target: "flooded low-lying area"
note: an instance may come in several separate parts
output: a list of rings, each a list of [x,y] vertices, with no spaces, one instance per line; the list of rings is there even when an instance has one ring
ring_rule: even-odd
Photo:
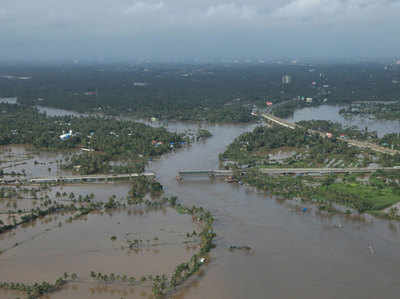
[[[10,290],[4,290],[0,289],[0,298],[5,299],[11,299],[22,298],[24,297],[24,293],[18,291]]]
[[[61,162],[64,161],[65,155],[66,154],[53,152],[45,152],[36,150],[29,146],[21,145],[15,145],[11,146],[6,146],[0,147],[0,166],[5,174],[5,178],[9,179],[16,178],[20,178],[29,179],[33,177],[59,176],[71,174],[71,172],[61,169]]]
[[[106,299],[136,298],[149,299],[154,297],[151,292],[151,285],[135,286],[130,286],[118,284],[110,284],[87,282],[89,283],[72,283],[58,292],[51,295],[51,299],[87,298]]]
[[[34,208],[43,207],[44,203],[43,201],[27,197],[26,199],[0,199],[0,215],[12,213],[15,211],[25,211],[30,210]]]
[[[6,277],[11,281],[27,282],[42,281],[52,281],[61,276],[64,272],[77,273],[82,280],[89,279],[90,271],[105,273],[125,274],[139,279],[143,275],[165,273],[171,273],[178,264],[190,258],[196,248],[197,243],[196,239],[186,237],[186,233],[190,233],[195,229],[191,217],[179,214],[170,208],[146,211],[131,208],[120,211],[111,211],[103,214],[93,213],[70,222],[64,220],[59,217],[47,225],[49,229],[52,223],[58,223],[57,227],[50,230],[37,223],[38,230],[30,230],[30,234],[18,230],[7,236],[1,243],[20,244],[0,255],[0,277]],[[32,238],[39,230],[47,232]],[[128,246],[132,241],[135,246]]]
[[[0,234],[0,250],[2,253],[0,256],[0,262],[4,257],[5,253],[14,249],[23,244],[28,245],[28,247],[23,248],[29,248],[29,244],[33,240],[37,239],[41,236],[46,234],[51,231],[56,230],[64,223],[72,216],[75,214],[71,212],[64,212],[62,213],[58,213],[51,215],[45,216],[25,224],[18,226],[16,229]],[[23,214],[15,214],[6,219],[5,223],[13,224],[14,218],[18,221]],[[0,270],[7,271],[7,268],[2,268]],[[9,273],[8,271],[3,273]],[[1,277],[7,277],[6,275]]]
[[[105,202],[112,197],[116,197],[126,199],[131,186],[129,182],[110,182],[108,183],[95,183],[89,184],[85,183],[71,184],[66,184],[46,187],[35,185],[27,185],[20,187],[13,186],[1,187],[0,185],[0,193],[2,192],[3,196],[0,200],[0,215],[13,213],[14,211],[25,212],[35,208],[44,208],[50,204],[48,203],[61,203],[66,204],[88,200],[98,202]]]
[[[205,141],[169,154],[151,162],[147,169],[155,172],[167,195],[177,195],[186,206],[195,205],[205,207],[215,216],[216,248],[211,251],[210,260],[199,275],[189,280],[169,298],[290,298],[325,299],[348,298],[355,299],[398,298],[400,286],[397,270],[400,266],[400,226],[398,222],[379,219],[368,215],[334,215],[321,212],[314,206],[297,201],[277,198],[246,185],[230,184],[204,177],[192,178],[178,182],[175,177],[181,169],[217,169],[219,165],[218,155],[240,134],[251,130],[257,125],[221,125],[186,124],[176,123],[162,124],[172,131],[196,130],[201,125],[214,135]],[[186,243],[185,234],[195,229],[190,217],[178,214],[170,209],[144,211],[131,207],[102,214],[94,213],[68,223],[65,218],[53,220],[46,226],[36,224],[29,228],[21,228],[1,236],[0,245],[18,242],[22,244],[0,254],[0,277],[4,280],[29,281],[43,279],[52,281],[65,272],[77,272],[80,280],[47,297],[59,299],[80,298],[151,298],[151,285],[131,286],[118,283],[112,284],[94,282],[89,279],[89,271],[123,273],[135,276],[152,273],[170,273],[176,265],[190,257],[195,251],[196,243]],[[52,189],[50,198],[56,199],[56,192],[88,195],[95,193],[95,200],[104,201],[114,194],[118,197],[126,197],[130,184],[88,184],[67,185]],[[295,113],[294,120],[309,119],[332,119],[327,116],[337,115],[338,108],[310,108]],[[385,126],[369,125],[369,129],[378,130],[379,134],[387,133]],[[135,240],[143,240],[138,248],[128,248],[127,242]],[[52,229],[25,243],[21,241],[48,228]],[[250,251],[230,250],[231,246],[250,246]],[[33,232],[24,236],[23,229]],[[388,124],[390,130],[400,130]],[[12,293],[2,291],[5,297]]]
[[[89,184],[85,183],[71,184],[66,184],[52,187],[50,193],[49,193],[52,198],[56,198],[60,201],[65,201],[69,202],[82,199],[88,198],[94,201],[105,202],[111,197],[115,196],[119,198],[126,198],[131,187],[130,182],[111,182],[107,183],[95,183]]]
[[[364,117],[359,116],[345,117],[338,112],[345,106],[333,105],[329,105],[325,104],[317,107],[309,107],[301,109],[295,111],[292,117],[287,118],[288,121],[293,122],[298,122],[298,121],[315,119],[320,120],[327,120],[340,123],[348,127],[355,126],[361,129],[365,129],[366,128],[370,131],[377,131],[378,137],[382,137],[385,134],[392,133],[396,133],[400,132],[400,121],[392,120],[384,120],[372,119]]]

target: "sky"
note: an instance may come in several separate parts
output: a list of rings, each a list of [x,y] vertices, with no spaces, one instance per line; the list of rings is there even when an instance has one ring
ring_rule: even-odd
[[[118,60],[135,60],[146,59],[163,61],[184,59],[247,58],[265,59],[287,57],[345,58],[366,57],[389,57],[400,56],[400,0],[190,0],[70,0],[66,1],[48,0],[0,0],[0,60]]]

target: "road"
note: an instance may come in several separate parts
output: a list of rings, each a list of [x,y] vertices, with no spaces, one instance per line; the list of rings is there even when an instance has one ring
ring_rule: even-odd
[[[380,170],[385,171],[400,171],[400,167],[394,166],[396,167],[385,167],[363,168],[260,168],[259,171],[264,174],[268,174],[272,175],[277,174],[306,174],[304,175],[313,174],[319,174],[342,173],[372,173]],[[209,175],[207,176],[231,176],[235,173],[231,170],[180,170],[178,175],[183,176]],[[241,172],[246,172],[246,170],[241,170]]]
[[[379,170],[386,171],[400,171],[400,168],[394,167],[377,167],[375,168],[261,168],[260,171],[265,174],[318,174],[341,173],[370,173],[375,172]]]
[[[349,145],[354,146],[361,148],[367,148],[376,152],[392,155],[399,154],[400,152],[397,150],[387,148],[373,143],[346,138],[342,137],[338,137],[338,139],[349,144]],[[268,121],[281,126],[292,129],[299,128],[303,128],[298,125],[279,118],[270,114],[264,113],[263,112],[262,117]],[[326,132],[323,132],[315,130],[306,130],[311,134],[317,134],[325,138],[327,138]]]
[[[155,174],[151,172],[145,172],[147,173],[140,174],[136,173],[128,174],[119,174],[111,175],[113,174],[107,175],[106,174],[100,175],[89,175],[81,176],[77,175],[73,176],[69,176],[61,177],[63,176],[55,177],[50,177],[34,178],[30,179],[31,184],[32,183],[39,183],[62,182],[74,182],[91,181],[108,180],[123,179],[127,179],[142,176],[155,176]]]

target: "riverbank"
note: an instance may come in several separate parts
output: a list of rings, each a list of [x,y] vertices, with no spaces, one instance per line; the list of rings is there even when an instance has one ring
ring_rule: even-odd
[[[365,135],[355,129],[345,130],[339,125],[324,121],[301,121],[299,127],[294,129],[283,127],[257,127],[253,132],[243,134],[236,139],[219,158],[223,160],[235,161],[227,166],[237,170],[232,181],[242,181],[275,195],[290,199],[295,198],[320,203],[319,208],[333,211],[331,203],[341,204],[349,208],[354,209],[361,213],[366,212],[381,212],[400,201],[400,183],[397,179],[398,172],[396,167],[388,171],[377,171],[370,174],[360,173],[338,174],[328,172],[320,173],[321,177],[310,176],[301,174],[294,177],[280,176],[278,172],[267,173],[268,168],[294,169],[299,168],[312,169],[319,168],[332,169],[339,168],[350,169],[363,167],[367,169],[379,167],[383,165],[397,165],[400,155],[389,155],[367,149],[352,147],[337,136],[346,134],[352,138]],[[294,149],[285,157],[278,160],[272,158],[277,150],[283,151],[287,148]],[[323,137],[319,134],[310,133],[310,130],[322,130],[321,127],[332,129],[329,137]],[[394,219],[400,216],[392,209],[390,214],[385,215]]]

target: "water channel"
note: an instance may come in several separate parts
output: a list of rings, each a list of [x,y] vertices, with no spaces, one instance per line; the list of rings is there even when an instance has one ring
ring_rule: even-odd
[[[295,112],[292,117],[287,118],[288,121],[293,122],[297,122],[297,121],[314,119],[329,120],[334,122],[338,122],[346,126],[355,126],[361,129],[365,129],[366,128],[370,131],[376,131],[381,138],[385,134],[392,133],[396,133],[400,132],[400,121],[392,120],[381,120],[373,119],[357,116],[345,117],[338,112],[344,107],[342,106],[322,105],[317,107],[309,107],[301,109]]]
[[[302,212],[301,204],[290,200],[277,199],[246,186],[226,183],[205,178],[188,179],[179,184],[175,178],[179,169],[213,169],[218,167],[218,153],[223,152],[227,145],[243,132],[250,131],[256,125],[202,125],[214,135],[206,141],[164,156],[151,162],[147,169],[155,172],[159,181],[165,186],[167,194],[177,195],[186,205],[200,205],[210,210],[216,217],[215,229],[218,235],[215,248],[211,253],[211,260],[198,277],[190,280],[172,298],[227,298],[279,298],[283,299],[298,298],[316,299],[345,298],[397,298],[400,291],[400,280],[397,275],[400,264],[400,223],[368,217],[330,216],[318,212],[316,208],[309,206],[307,212]],[[83,285],[77,285],[50,297],[55,298],[145,298],[149,293],[121,290],[117,297],[101,292],[102,296]],[[299,110],[292,119],[329,119],[338,120],[337,107],[322,107]],[[198,124],[187,124],[169,122],[166,127],[172,131],[194,130],[198,129]],[[386,125],[368,123],[369,128],[381,132],[395,131],[400,132],[399,124],[395,127],[390,123]],[[248,253],[228,250],[230,245],[249,245],[253,249]],[[52,110],[46,108],[49,116]],[[82,184],[83,193],[86,187]]]

